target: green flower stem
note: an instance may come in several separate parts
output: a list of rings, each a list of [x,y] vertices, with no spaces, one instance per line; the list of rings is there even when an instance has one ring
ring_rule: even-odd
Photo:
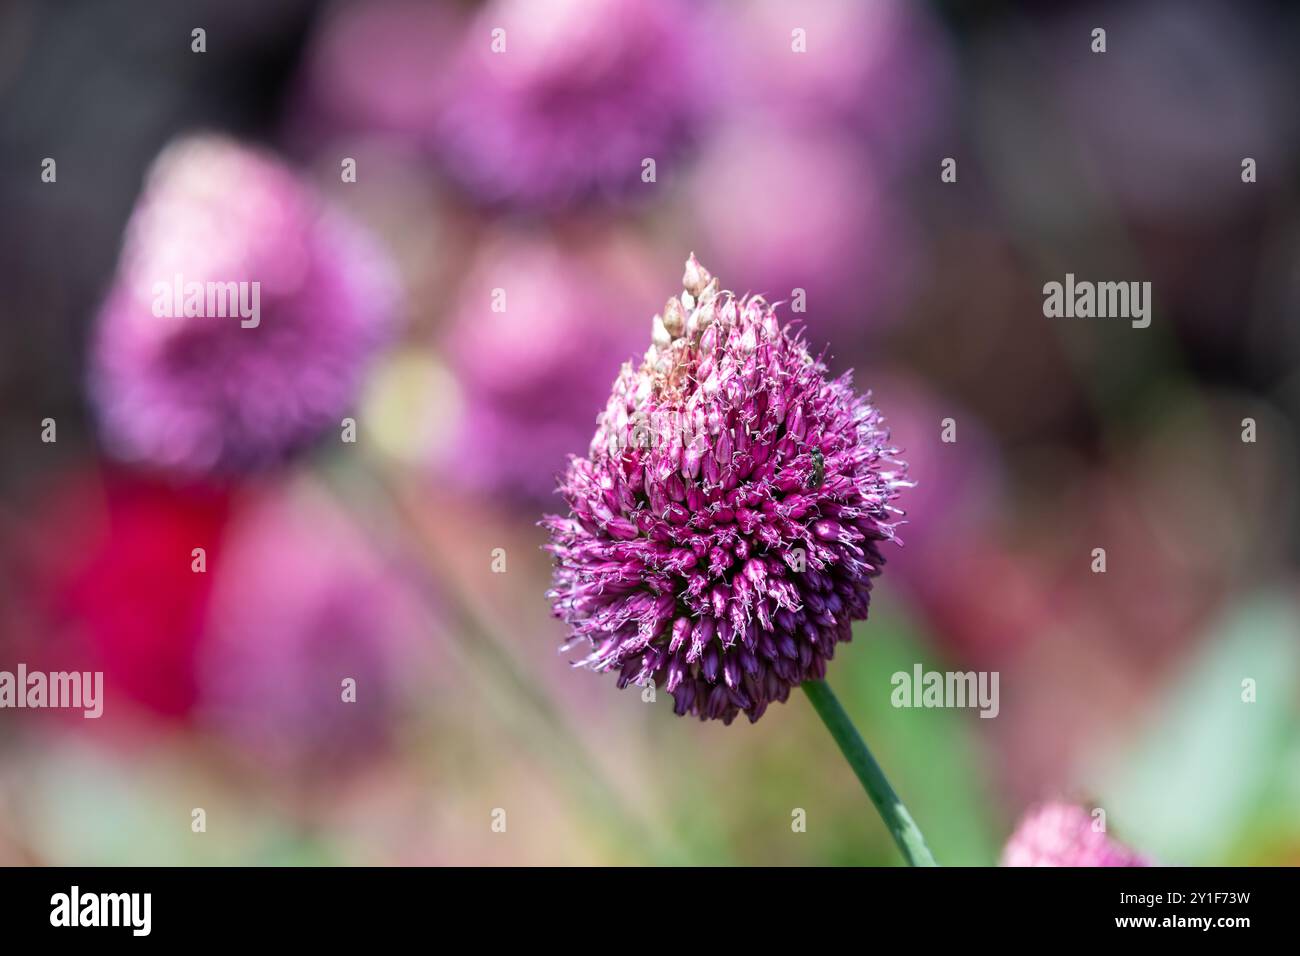
[[[828,684],[823,680],[813,680],[802,684],[815,709],[860,781],[867,794],[879,813],[908,864],[912,866],[937,866],[920,830],[891,786],[882,770]]]

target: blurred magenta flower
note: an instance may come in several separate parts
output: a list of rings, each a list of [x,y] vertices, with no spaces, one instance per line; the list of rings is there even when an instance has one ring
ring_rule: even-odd
[[[107,448],[117,458],[189,473],[237,470],[273,463],[339,424],[350,408],[368,360],[391,328],[398,292],[395,273],[369,236],[322,205],[302,181],[273,157],[223,138],[204,136],[178,141],[163,152],[153,166],[129,224],[118,271],[99,318],[90,361],[89,386]]]
[[[954,85],[954,68],[947,36],[924,5],[906,0],[804,0],[796,5],[781,0],[757,0],[723,6],[724,16],[717,30],[728,37],[728,55],[720,60],[730,102],[760,109],[801,126],[813,124],[855,131],[864,136],[876,161],[889,167],[918,153],[944,121]]]
[[[422,612],[400,569],[378,551],[320,491],[280,490],[252,504],[232,521],[221,562],[217,568],[206,637],[198,660],[199,720],[272,768],[296,771],[335,768],[377,752],[391,737],[403,703],[402,679],[420,673]],[[345,682],[354,681],[351,701]]]
[[[498,236],[480,251],[461,287],[446,338],[447,353],[462,390],[463,413],[457,434],[444,454],[448,476],[460,486],[488,493],[508,493],[534,505],[550,499],[568,453],[589,441],[594,409],[602,402],[621,365],[643,339],[642,321],[633,317],[653,310],[652,292],[635,253],[627,255],[618,239],[557,244],[543,238],[519,234]]]
[[[570,515],[545,518],[554,560],[553,610],[591,650],[579,666],[619,673],[619,686],[653,681],[674,695],[677,713],[730,722],[742,710],[755,722],[771,702],[786,700],[792,687],[821,678],[838,642],[850,640],[852,620],[866,618],[872,578],[882,570],[878,542],[895,540],[895,496],[908,484],[877,409],[853,390],[850,376],[833,379],[761,297],[734,298],[691,257],[683,280],[686,290],[653,319],[652,344],[638,370],[625,363],[585,458],[572,457],[561,487]]]
[[[231,490],[202,486],[174,486],[128,474],[112,471],[74,475],[62,480],[32,505],[29,519],[17,531],[12,547],[20,561],[19,575],[33,628],[16,649],[34,669],[104,671],[105,718],[113,721],[133,705],[146,712],[173,719],[188,719],[196,702],[195,659],[203,634],[213,576],[195,570],[195,549],[202,548],[203,567],[218,560],[232,505]]]
[[[913,265],[913,244],[908,228],[866,153],[854,141],[835,133],[746,122],[723,128],[711,139],[691,176],[686,221],[738,291],[762,291],[776,302],[790,302],[793,320],[806,320],[811,344],[815,352],[833,338],[838,349],[854,355],[867,338],[898,312],[896,307]]]
[[[451,175],[483,202],[558,208],[585,199],[624,198],[635,191],[658,188],[642,181],[643,160],[654,159],[659,186],[672,175],[672,161],[693,136],[705,100],[706,60],[692,41],[693,7],[678,0],[561,0],[544,4],[524,0],[496,0],[483,7],[464,33],[462,50],[451,72],[455,79],[435,134],[437,149]]]
[[[330,9],[312,39],[298,93],[299,103],[288,119],[296,132],[316,142],[341,134],[372,132],[391,134],[414,144],[426,139],[437,118],[451,74],[445,66],[463,27],[456,7],[446,3],[430,3],[425,0],[370,0],[336,4]]]
[[[1030,809],[1023,817],[1004,849],[1000,863],[1004,866],[1097,867],[1143,867],[1152,865],[1145,857],[1107,837],[1104,831],[1094,829],[1094,818],[1081,807],[1059,802],[1052,802]]]

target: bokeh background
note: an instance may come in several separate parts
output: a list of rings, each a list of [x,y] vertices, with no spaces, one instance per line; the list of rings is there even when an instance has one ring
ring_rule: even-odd
[[[803,288],[807,337],[876,396],[918,484],[901,502],[909,519],[855,639],[828,675],[945,864],[991,864],[1026,806],[1057,797],[1105,809],[1112,834],[1164,864],[1300,864],[1300,554],[1296,502],[1300,399],[1300,11],[1285,3],[1210,1],[1019,5],[904,0],[258,3],[7,2],[0,14],[0,665],[104,670],[105,716],[0,710],[0,864],[518,864],[894,864],[897,852],[805,700],[798,695],[751,727],[675,719],[670,702],[569,667],[545,597],[549,568],[538,527],[567,452],[582,452],[620,362],[638,356],[692,249],[727,287],[790,301]],[[160,280],[216,262],[253,263],[269,280],[261,337],[217,318],[190,339],[131,324],[121,303],[141,271]],[[1043,318],[1041,287],[1064,276],[1152,282],[1152,324]],[[1000,715],[890,707],[891,673],[924,667],[999,672]],[[943,158],[957,159],[957,182],[940,182]],[[357,681],[357,702],[340,702],[341,679]],[[1091,52],[1093,27],[1107,30],[1107,52]],[[192,809],[206,810],[207,833],[192,833]]]

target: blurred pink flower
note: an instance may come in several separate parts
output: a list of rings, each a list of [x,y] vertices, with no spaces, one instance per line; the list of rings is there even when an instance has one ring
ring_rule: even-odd
[[[423,631],[421,610],[400,568],[373,549],[347,517],[318,492],[293,494],[280,489],[239,515],[231,526],[222,560],[216,570],[207,637],[198,660],[199,718],[207,726],[274,768],[297,770],[335,767],[374,753],[390,739],[403,704],[403,679],[419,679]],[[345,680],[355,681],[354,701],[345,700]]]
[[[370,0],[337,4],[331,8],[312,39],[298,93],[300,102],[288,120],[296,131],[312,141],[359,132],[390,133],[415,144],[427,138],[441,107],[451,74],[446,65],[463,27],[457,8],[447,3],[430,3],[425,0]]]
[[[537,236],[499,236],[482,249],[463,284],[451,320],[445,347],[463,391],[464,416],[447,460],[450,479],[461,486],[487,493],[506,491],[524,495],[528,504],[550,500],[568,454],[587,446],[595,416],[622,364],[644,348],[643,326],[656,307],[642,257],[635,250],[626,254],[619,240],[556,244]]]
[[[636,191],[654,191],[673,175],[673,160],[694,136],[709,73],[691,26],[696,19],[692,6],[677,0],[556,0],[543,4],[525,0],[495,0],[483,7],[464,33],[461,54],[450,70],[455,79],[435,134],[437,148],[453,178],[484,202],[555,208],[588,198],[623,198]],[[641,179],[645,158],[656,162],[656,184],[646,184]]]
[[[876,160],[890,166],[916,154],[942,123],[952,94],[954,68],[947,38],[924,4],[903,0],[805,0],[795,5],[784,0],[756,0],[724,6],[729,52],[722,65],[730,81],[727,94],[733,102],[757,107],[802,124],[813,122],[864,133]],[[796,52],[796,30],[801,30],[805,52]]]
[[[755,292],[775,301],[790,302],[790,320],[806,324],[814,353],[834,340],[835,354],[852,356],[897,313],[898,298],[913,266],[911,234],[869,159],[856,142],[833,133],[739,122],[716,133],[690,179],[688,219],[701,255],[716,263],[738,293]],[[796,289],[804,290],[804,312],[797,311]]]
[[[91,353],[89,385],[108,450],[118,458],[188,473],[235,470],[270,464],[313,440],[347,413],[370,357],[389,331],[397,299],[396,275],[369,236],[324,208],[295,175],[271,156],[218,137],[204,136],[173,143],[154,163],[129,224],[116,277],[100,315]],[[202,314],[176,315],[175,287],[187,303],[193,283],[204,293],[192,302]],[[236,313],[224,297],[233,288],[246,311]],[[207,286],[225,290],[214,297]]]
[[[1064,803],[1052,802],[1033,808],[1025,814],[1004,849],[1000,863],[1004,866],[1095,867],[1143,867],[1152,865],[1147,858],[1107,837],[1104,831],[1095,829],[1093,816],[1080,807]]]

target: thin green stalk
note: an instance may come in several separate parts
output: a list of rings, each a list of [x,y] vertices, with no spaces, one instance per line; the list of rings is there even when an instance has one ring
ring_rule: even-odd
[[[492,682],[498,714],[508,728],[553,763],[562,782],[577,789],[583,802],[609,823],[610,831],[633,852],[650,852],[655,865],[679,865],[692,862],[685,850],[649,828],[608,779],[552,700],[529,679],[489,621],[485,620],[473,601],[448,584],[452,576],[438,572],[436,555],[422,532],[418,514],[410,510],[408,496],[383,470],[337,465],[325,473],[336,493],[355,507],[358,500],[366,506],[369,526],[385,528],[389,539],[414,559],[413,564],[433,576],[443,605],[440,612],[454,622],[446,631],[455,650]]]
[[[858,778],[909,865],[914,866],[937,866],[920,830],[894,790],[830,687],[824,680],[813,680],[802,684],[815,709]]]

